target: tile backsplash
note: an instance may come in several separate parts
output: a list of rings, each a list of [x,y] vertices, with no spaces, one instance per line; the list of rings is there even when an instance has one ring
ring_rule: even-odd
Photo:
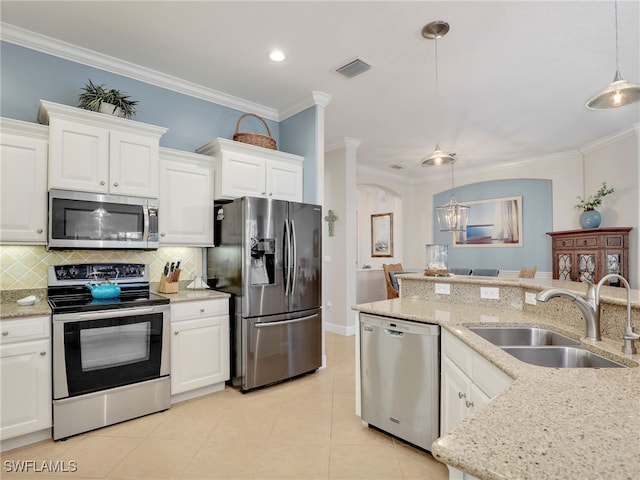
[[[202,248],[186,247],[163,247],[153,251],[131,250],[46,250],[45,246],[0,245],[0,290],[7,290],[47,288],[47,267],[50,265],[99,262],[145,263],[150,265],[150,282],[159,282],[165,263],[181,259],[181,280],[189,280],[202,275]]]

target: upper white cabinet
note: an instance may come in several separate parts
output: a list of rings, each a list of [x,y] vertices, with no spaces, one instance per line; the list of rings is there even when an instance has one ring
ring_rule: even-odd
[[[268,149],[226,139],[219,138],[196,150],[199,154],[211,155],[215,157],[216,176],[215,181],[215,197],[229,199],[245,196],[261,197],[301,202],[303,197],[302,187],[303,183],[303,165],[304,157]]]
[[[160,152],[160,196],[159,222],[160,244],[168,245],[213,246],[213,200],[214,171],[213,160],[210,156],[201,155],[162,148]]]
[[[41,125],[2,118],[0,122],[0,243],[46,244],[47,210],[47,161],[48,129]]]
[[[159,185],[159,139],[168,129],[130,120],[49,102],[41,101],[38,116],[39,123],[49,124],[49,158],[48,187],[52,188],[146,197],[158,197]]]

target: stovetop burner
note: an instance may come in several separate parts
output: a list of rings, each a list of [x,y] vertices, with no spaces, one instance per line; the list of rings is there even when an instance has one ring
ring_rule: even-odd
[[[168,298],[150,292],[149,284],[148,265],[142,264],[102,263],[98,264],[82,264],[49,266],[48,302],[55,314],[126,308],[133,308],[171,303]],[[96,282],[96,276],[98,284],[107,280],[118,284],[122,293],[117,297],[105,299],[97,299],[92,296],[86,284]]]

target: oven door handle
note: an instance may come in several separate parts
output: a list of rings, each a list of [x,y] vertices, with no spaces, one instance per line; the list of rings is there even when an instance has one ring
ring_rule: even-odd
[[[306,316],[289,320],[281,321],[269,322],[257,323],[253,325],[256,328],[275,327],[298,322],[305,321],[318,317],[318,314],[314,314],[312,315]]]
[[[80,312],[61,314],[53,314],[53,322],[60,322],[64,323],[85,321],[109,318],[126,317],[126,316],[150,314],[155,313],[159,313],[163,310],[169,308],[145,307],[140,307],[136,308],[113,309],[90,312]]]

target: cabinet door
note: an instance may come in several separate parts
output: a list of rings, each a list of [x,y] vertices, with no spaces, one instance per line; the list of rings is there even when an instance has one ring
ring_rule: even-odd
[[[0,429],[0,436],[3,440],[34,432],[51,426],[51,370],[50,343],[49,339],[9,344],[0,346],[0,380],[1,384]]]
[[[109,189],[110,193],[154,198],[158,197],[159,143],[158,139],[136,134],[112,131],[109,137]]]
[[[106,129],[59,119],[51,119],[50,126],[49,161],[49,188],[56,188],[103,193],[108,193],[109,185],[109,133]]]
[[[216,192],[216,197],[236,198],[244,196],[264,197],[266,194],[266,160],[242,153],[228,152],[223,152],[221,162],[221,192]]]
[[[213,246],[213,162],[211,158],[207,157],[208,162],[199,164],[170,159],[162,158],[160,162],[160,207],[159,214],[160,242],[165,245]]]
[[[286,162],[282,162],[275,160],[271,160],[267,162],[266,179],[266,190],[269,198],[298,202],[302,202],[302,166],[296,165]]]
[[[226,381],[229,377],[229,329],[228,316],[217,316],[202,319],[186,320],[172,323],[171,368],[171,391],[172,395]]]
[[[587,281],[595,284],[599,281],[601,269],[599,259],[602,253],[591,250],[578,250],[575,254],[575,260],[574,268],[576,281],[583,282]]]
[[[466,401],[470,400],[471,380],[444,354],[441,360],[441,413],[440,436],[444,435],[448,433],[462,420],[471,413],[471,409],[466,405]]]
[[[47,208],[47,141],[43,139],[6,133],[2,133],[0,143],[0,241],[4,243],[23,243],[46,244]]]

